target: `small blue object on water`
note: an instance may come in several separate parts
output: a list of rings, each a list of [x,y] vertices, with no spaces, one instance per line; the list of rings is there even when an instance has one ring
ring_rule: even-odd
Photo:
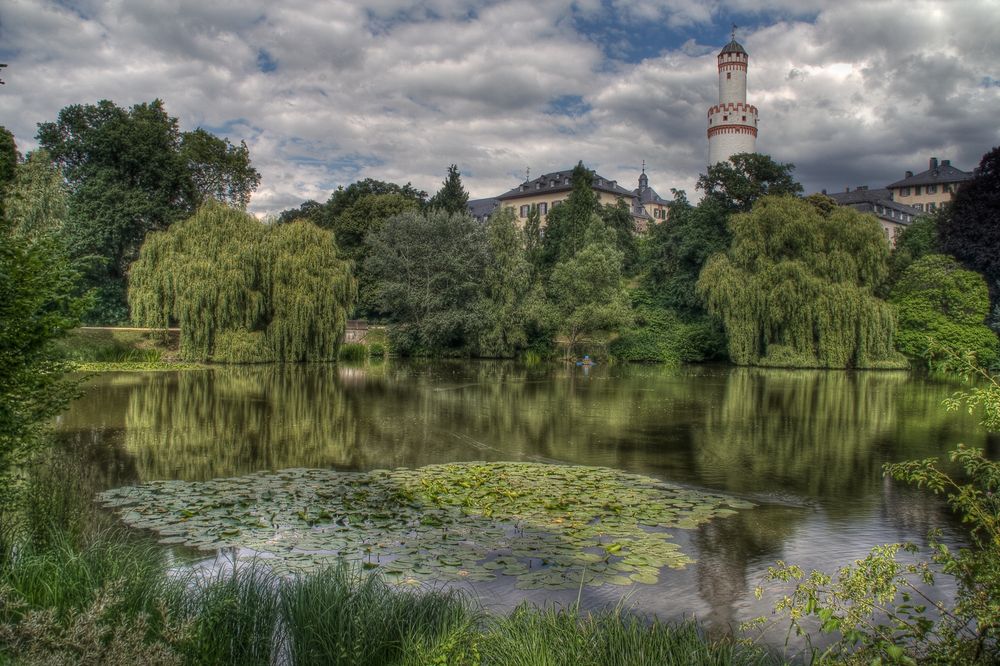
[[[596,363],[590,359],[589,355],[585,355],[582,361],[576,361],[576,366],[588,366],[593,365]]]

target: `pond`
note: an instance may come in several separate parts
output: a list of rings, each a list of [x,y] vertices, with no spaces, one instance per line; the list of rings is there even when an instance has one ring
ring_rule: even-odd
[[[1000,453],[1000,440],[983,432],[969,414],[945,412],[941,403],[956,387],[902,372],[793,371],[706,366],[668,368],[657,366],[526,366],[501,362],[392,362],[362,366],[253,366],[179,372],[106,374],[88,380],[85,392],[58,421],[59,439],[85,457],[101,490],[165,480],[201,481],[297,468],[358,472],[476,461],[595,466],[650,477],[698,495],[724,495],[740,510],[725,509],[713,518],[668,526],[671,546],[684,555],[683,566],[663,568],[653,585],[645,573],[629,586],[610,584],[552,589],[486,577],[462,581],[489,609],[506,610],[521,601],[571,603],[579,597],[584,608],[603,608],[620,603],[663,618],[698,617],[710,627],[724,629],[769,611],[771,599],[756,601],[752,592],[769,565],[779,559],[829,571],[864,556],[874,544],[907,540],[922,543],[929,529],[940,528],[954,540],[958,531],[938,501],[882,478],[884,462],[943,455],[958,442],[986,448],[993,459]]]

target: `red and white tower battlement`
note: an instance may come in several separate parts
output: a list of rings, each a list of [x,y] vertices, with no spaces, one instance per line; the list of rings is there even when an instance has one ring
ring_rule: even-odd
[[[719,103],[708,109],[709,166],[725,160],[734,154],[756,152],[755,146],[758,129],[758,113],[757,108],[746,103],[748,55],[744,48],[736,41],[734,33],[732,41],[723,48],[718,55],[719,89]]]

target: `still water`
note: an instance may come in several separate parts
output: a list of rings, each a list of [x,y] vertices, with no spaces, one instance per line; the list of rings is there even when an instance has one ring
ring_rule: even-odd
[[[594,609],[621,603],[662,618],[698,617],[714,628],[727,628],[768,611],[774,594],[757,601],[752,593],[769,565],[780,559],[829,572],[865,555],[873,545],[898,541],[922,542],[932,527],[958,538],[953,522],[937,501],[882,478],[884,462],[943,455],[958,442],[987,449],[991,458],[1000,457],[1000,439],[985,434],[967,413],[946,413],[940,403],[957,387],[899,372],[792,371],[703,366],[532,367],[500,362],[394,362],[369,366],[261,366],[168,373],[107,374],[88,381],[85,392],[57,422],[61,440],[83,453],[103,488],[162,479],[200,480],[295,467],[365,470],[461,461],[531,461],[607,466],[697,488],[726,492],[755,502],[759,507],[688,530],[676,530],[675,539],[697,562],[682,570],[665,569],[658,585],[584,587],[581,604]],[[540,604],[575,602],[578,590],[522,591],[496,584],[473,589],[487,607],[504,610],[526,599]]]

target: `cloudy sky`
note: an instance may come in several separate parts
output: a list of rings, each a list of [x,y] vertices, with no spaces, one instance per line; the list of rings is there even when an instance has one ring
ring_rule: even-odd
[[[0,62],[7,62],[0,94],[0,122],[14,133],[23,152],[33,147],[37,123],[53,120],[64,105],[110,99],[123,107],[160,97],[185,131],[199,126],[248,145],[263,179],[250,207],[257,213],[276,212],[310,199],[325,201],[336,186],[367,177],[413,184],[434,193],[451,163],[457,164],[473,197],[493,196],[521,182],[528,166],[533,174],[572,167],[578,160],[632,187],[644,159],[651,183],[665,197],[674,186],[695,197],[694,182],[707,163],[706,110],[717,101],[716,53],[728,40],[732,23],[750,56],[748,101],[760,109],[759,151],[793,164],[807,192],[865,184],[879,186],[926,168],[928,156],[951,159],[957,167],[970,170],[987,150],[1000,142],[1000,3],[996,0],[411,0],[5,0],[0,6]]]

